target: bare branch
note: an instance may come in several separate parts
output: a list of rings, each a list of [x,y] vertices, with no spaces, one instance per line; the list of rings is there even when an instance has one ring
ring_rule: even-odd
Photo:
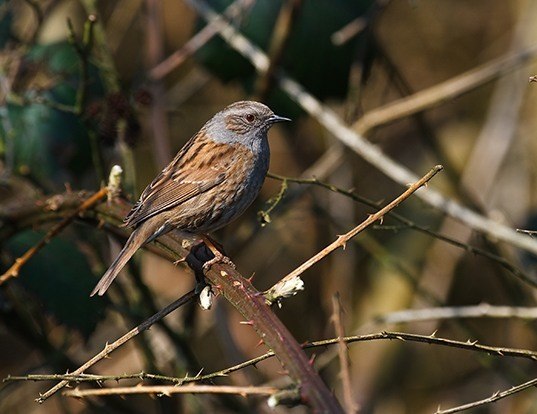
[[[236,0],[225,10],[222,16],[216,16],[213,20],[209,21],[207,25],[192,37],[178,50],[150,70],[149,75],[152,80],[157,80],[161,79],[180,66],[187,58],[191,56],[199,49],[214,37],[218,32],[215,28],[219,21],[224,19],[224,16],[230,19],[232,19],[246,12],[253,4],[254,0]]]
[[[301,274],[328,255],[339,248],[345,248],[346,243],[355,236],[369,226],[378,220],[382,220],[385,215],[423,186],[435,175],[442,170],[442,166],[436,166],[424,176],[413,184],[403,193],[383,208],[371,215],[365,220],[346,234],[338,236],[336,240],[287,275],[274,285],[271,289],[275,289],[277,285],[283,284]]]
[[[517,386],[514,386],[507,390],[502,391],[498,391],[493,394],[489,397],[482,400],[477,401],[463,405],[444,410],[439,408],[434,414],[451,414],[467,410],[473,408],[492,403],[517,393],[533,387],[537,385],[537,377],[531,380]]]
[[[184,304],[195,298],[196,294],[194,290],[192,290],[184,295],[155,314],[140,324],[112,343],[105,346],[103,350],[70,374],[74,375],[82,373],[95,364],[107,356],[116,349],[118,348],[140,333],[150,328],[155,323]],[[43,403],[44,401],[69,384],[70,380],[62,380],[62,381],[44,393],[43,393],[35,400],[39,403]]]
[[[366,113],[356,122],[351,126],[358,135],[366,136],[372,129],[426,110],[442,104],[475,89],[480,86],[510,72],[517,67],[530,62],[537,54],[537,45],[518,52],[509,54],[493,60],[431,87],[390,103]]]
[[[470,253],[482,256],[494,261],[503,267],[523,282],[533,287],[537,287],[537,282],[525,272],[504,258],[488,251],[457,240],[420,225],[397,213],[391,211],[386,215],[404,224],[407,228],[415,230],[465,250]],[[329,183],[322,181],[317,178],[300,178],[283,176],[269,172],[268,177],[292,183],[315,185],[350,198],[356,201],[374,208],[379,209],[380,204],[361,196],[350,190],[346,190]],[[534,232],[527,230],[516,229],[517,232],[523,232],[532,235]],[[383,226],[378,229],[389,230],[394,228],[387,226]]]
[[[244,396],[251,395],[271,395],[281,390],[274,387],[232,386],[198,385],[189,385],[180,387],[176,386],[142,386],[126,387],[106,388],[82,390],[77,388],[73,390],[65,391],[63,395],[76,398],[83,398],[93,396],[118,395],[128,395],[151,394],[159,396],[169,396],[173,394],[235,394]]]
[[[102,201],[107,197],[108,193],[107,187],[103,187],[103,188],[88,198],[76,209],[72,213],[51,229],[47,233],[39,242],[24,253],[21,257],[16,259],[12,266],[3,274],[0,277],[0,285],[1,285],[10,279],[18,276],[21,268],[56,236],[72,222],[81,213],[93,207]]]
[[[343,391],[343,396],[345,407],[347,413],[355,413],[359,410],[353,396],[350,374],[350,363],[346,344],[344,340],[344,329],[342,321],[342,312],[339,293],[332,296],[333,313],[332,317],[338,341],[337,346],[341,372],[340,373]]]
[[[389,313],[375,317],[372,322],[375,324],[394,324],[424,321],[449,319],[472,318],[513,318],[527,320],[533,320],[537,319],[537,307],[525,307],[495,306],[485,303],[474,306],[442,307],[419,309],[412,309]]]

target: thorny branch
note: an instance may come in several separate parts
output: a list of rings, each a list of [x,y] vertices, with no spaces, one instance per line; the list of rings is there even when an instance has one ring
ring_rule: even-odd
[[[155,323],[184,304],[195,298],[196,293],[192,290],[164,308],[140,324],[112,343],[105,346],[103,350],[85,363],[70,374],[75,375],[83,373],[92,366],[107,356],[116,349],[140,333],[150,328]],[[63,380],[44,393],[40,394],[36,401],[41,403],[69,384],[70,380]]]
[[[452,238],[439,233],[420,225],[397,213],[390,211],[387,215],[403,224],[406,228],[415,230],[465,250],[470,253],[482,256],[494,261],[503,267],[520,280],[532,287],[537,288],[537,283],[534,279],[521,269],[514,265],[504,258],[488,251],[469,244],[460,242]],[[268,177],[278,180],[293,183],[318,186],[352,199],[365,205],[378,209],[380,208],[380,204],[357,194],[351,190],[346,190],[329,183],[320,180],[316,178],[297,178],[278,175],[279,174],[269,173]],[[383,226],[378,229],[388,230],[392,230],[394,227],[387,226]],[[531,234],[531,232],[517,229],[517,231]]]
[[[275,289],[277,285],[284,284],[296,278],[312,266],[334,251],[339,248],[345,248],[347,242],[376,221],[382,220],[385,215],[405,200],[422,187],[440,171],[442,170],[442,166],[437,165],[421,178],[414,183],[403,193],[383,208],[371,215],[365,220],[347,233],[339,236],[336,240],[287,275],[274,285],[271,290]]]
[[[537,386],[537,377],[531,380],[503,391],[498,391],[494,393],[489,397],[481,400],[444,410],[439,407],[435,414],[451,414],[463,411],[481,406],[495,402],[499,400],[533,387]]]
[[[378,333],[348,336],[313,341],[302,344],[302,349],[308,349],[338,344],[341,340],[347,344],[381,340],[399,340],[405,342],[418,342],[441,346],[457,348],[470,351],[477,352],[499,357],[508,357],[528,359],[537,362],[537,352],[531,350],[492,346],[481,344],[474,340],[460,341],[437,337],[435,333],[431,335],[422,335],[402,332],[384,331]],[[264,354],[228,368],[208,374],[191,377],[168,377],[144,373],[113,375],[99,375],[79,373],[57,374],[46,375],[42,374],[22,376],[7,376],[3,382],[20,381],[38,381],[63,380],[67,382],[85,382],[89,381],[102,382],[109,380],[117,380],[138,378],[143,379],[154,379],[172,382],[180,385],[190,382],[201,381],[218,377],[224,377],[233,372],[248,366],[253,366],[276,355],[272,350]]]
[[[108,186],[102,188],[82,202],[79,207],[72,212],[64,219],[47,232],[47,234],[34,246],[24,253],[21,257],[16,259],[12,266],[0,276],[0,286],[10,279],[18,276],[21,268],[56,236],[78,217],[82,213],[92,208],[106,198],[115,195],[119,192],[121,168],[116,166],[111,169]]]

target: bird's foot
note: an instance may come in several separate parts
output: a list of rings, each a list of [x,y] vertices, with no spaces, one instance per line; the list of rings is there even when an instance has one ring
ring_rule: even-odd
[[[230,266],[234,269],[236,268],[235,264],[232,262],[230,258],[224,255],[220,252],[216,251],[217,255],[213,250],[214,257],[203,264],[203,271],[205,272],[209,271],[211,267],[215,264],[219,263],[220,264],[226,264]]]
[[[226,264],[230,266],[234,269],[236,267],[229,257],[227,257],[223,251],[223,247],[219,244],[206,235],[203,235],[202,239],[205,245],[210,251],[214,257],[203,264],[203,271],[206,272],[215,264],[218,263],[222,264]]]

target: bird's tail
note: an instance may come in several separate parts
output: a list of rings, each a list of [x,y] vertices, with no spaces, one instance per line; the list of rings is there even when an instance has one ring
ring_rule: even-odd
[[[119,254],[97,284],[89,296],[94,296],[95,294],[102,296],[106,291],[122,269],[134,254],[147,240],[153,232],[152,226],[148,226],[146,222],[134,230]]]

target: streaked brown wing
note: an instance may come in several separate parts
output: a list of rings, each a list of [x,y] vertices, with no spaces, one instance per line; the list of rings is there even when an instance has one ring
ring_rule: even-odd
[[[194,197],[211,189],[225,180],[230,161],[233,157],[234,148],[228,144],[217,144],[210,142],[197,140],[195,136],[183,148],[174,159],[153,181],[144,191],[139,200],[125,219],[125,225],[130,226],[135,226],[141,222],[161,212],[177,206]]]

